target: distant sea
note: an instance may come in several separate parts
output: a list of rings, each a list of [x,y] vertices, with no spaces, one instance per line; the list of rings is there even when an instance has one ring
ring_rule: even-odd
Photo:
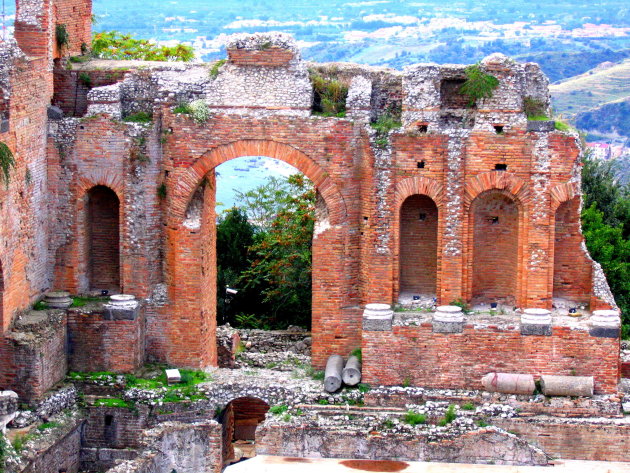
[[[247,156],[227,161],[216,168],[217,184],[217,191],[216,195],[217,203],[217,213],[237,205],[235,191],[246,192],[262,185],[272,176],[278,177],[283,176],[288,176],[299,172],[297,169],[281,161],[266,157],[260,156]]]

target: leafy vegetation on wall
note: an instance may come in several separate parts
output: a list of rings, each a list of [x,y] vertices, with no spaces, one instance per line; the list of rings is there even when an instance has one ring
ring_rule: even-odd
[[[105,31],[107,32],[94,33],[92,41],[92,55],[97,58],[105,59],[126,60],[171,61],[180,61],[187,62],[194,59],[194,49],[190,46],[179,44],[172,46],[159,46],[153,42],[145,39],[138,39],[130,34],[125,34],[115,31]]]

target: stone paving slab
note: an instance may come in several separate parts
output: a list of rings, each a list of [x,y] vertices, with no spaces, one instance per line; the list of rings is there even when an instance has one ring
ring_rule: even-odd
[[[555,460],[550,467],[487,465],[414,462],[402,462],[358,460],[290,458],[259,455],[251,459],[227,467],[224,473],[320,473],[325,471],[326,473],[379,472],[424,473],[569,473],[630,473],[630,463],[602,462],[567,460]]]

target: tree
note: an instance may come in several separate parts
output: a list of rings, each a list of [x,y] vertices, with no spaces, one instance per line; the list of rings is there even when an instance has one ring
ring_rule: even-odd
[[[611,290],[622,313],[624,337],[630,336],[630,190],[628,185],[621,185],[615,175],[613,163],[595,160],[588,153],[584,159],[584,165],[582,173],[582,189],[584,196],[584,209],[582,213],[582,227],[587,247],[592,257],[601,264]]]
[[[249,250],[254,241],[254,228],[248,221],[244,210],[237,208],[232,208],[225,211],[219,218],[216,229],[217,239],[216,243],[217,259],[217,313],[220,320],[227,321],[235,311],[241,311],[246,309],[246,304],[249,299],[248,295],[239,288],[239,279],[241,275],[248,267],[250,263],[248,256]],[[234,297],[230,297],[230,304],[226,306],[226,290],[228,286],[240,290]]]
[[[251,265],[239,278],[239,285],[250,294],[260,294],[260,299],[256,312],[262,325],[275,328],[285,328],[290,324],[310,326],[311,308],[311,245],[315,216],[315,191],[311,183],[301,173],[286,178],[282,184],[262,185],[253,193],[260,198],[247,200],[249,205],[263,203],[264,209],[244,207],[248,214],[261,215],[266,213],[272,200],[277,210],[270,222],[256,233],[254,243],[249,250]]]

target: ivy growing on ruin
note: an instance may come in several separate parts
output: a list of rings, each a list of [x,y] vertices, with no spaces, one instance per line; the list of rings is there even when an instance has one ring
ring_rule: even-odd
[[[13,154],[10,148],[4,143],[0,141],[0,166],[5,183],[8,187],[10,180],[10,172],[12,168],[15,168],[16,162]]]
[[[495,77],[483,71],[480,64],[475,64],[465,68],[466,81],[460,88],[460,93],[468,97],[468,107],[474,107],[479,99],[491,98],[495,90],[499,85],[499,80]]]
[[[69,46],[69,34],[65,24],[57,24],[55,30],[55,35],[56,43],[59,49]]]

